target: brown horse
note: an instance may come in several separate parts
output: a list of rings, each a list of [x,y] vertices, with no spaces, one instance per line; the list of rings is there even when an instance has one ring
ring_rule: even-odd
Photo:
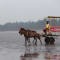
[[[30,39],[28,39],[33,37],[35,41],[35,44],[37,44],[37,39],[39,39],[41,44],[43,43],[41,42],[40,37],[42,36],[35,31],[27,30],[23,28],[22,28],[19,30],[19,34],[24,35],[25,39],[25,44],[27,44],[27,40],[30,44]]]

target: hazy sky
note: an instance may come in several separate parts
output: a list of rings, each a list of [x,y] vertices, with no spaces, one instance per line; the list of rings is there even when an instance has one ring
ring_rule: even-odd
[[[60,16],[60,0],[0,0],[0,24],[3,24],[7,22],[14,22],[19,21],[17,22],[22,21],[29,21],[27,20],[31,21],[34,20],[35,22],[38,18],[39,19],[43,18],[49,15],[49,16],[53,15],[51,16]]]

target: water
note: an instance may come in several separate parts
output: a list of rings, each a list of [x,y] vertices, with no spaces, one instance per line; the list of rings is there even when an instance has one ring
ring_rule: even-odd
[[[56,41],[54,46],[45,46],[44,42],[44,38],[41,39],[43,43],[43,45],[40,44],[38,40],[38,45],[36,46],[32,44],[33,39],[31,39],[31,46],[25,46],[24,43],[24,36],[20,36],[17,31],[3,31],[5,32],[0,32],[0,60],[60,60],[60,37],[56,38]]]

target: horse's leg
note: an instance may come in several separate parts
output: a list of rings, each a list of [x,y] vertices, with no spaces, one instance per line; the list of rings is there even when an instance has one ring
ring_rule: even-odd
[[[35,39],[34,37],[33,44],[35,40]]]
[[[25,36],[25,45],[27,45],[27,38]]]
[[[30,43],[30,38],[28,38],[28,42]]]
[[[28,38],[28,42],[30,46],[30,38]]]
[[[37,39],[35,37],[35,45],[37,45]]]
[[[33,44],[35,44],[35,40],[36,40],[34,36]]]
[[[42,46],[42,42],[40,38],[40,42]]]

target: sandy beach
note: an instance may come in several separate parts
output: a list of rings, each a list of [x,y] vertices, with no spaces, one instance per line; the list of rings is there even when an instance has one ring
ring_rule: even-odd
[[[58,38],[60,37],[56,38],[55,45],[51,46],[45,46],[44,42],[44,38],[41,38],[41,39],[43,43],[43,45],[40,44],[38,40],[38,45],[36,46],[32,44],[33,39],[31,39],[31,46],[25,46],[24,43],[24,36],[20,36],[17,31],[3,31],[5,32],[0,32],[0,60],[60,60],[60,40],[59,42],[60,38]]]

